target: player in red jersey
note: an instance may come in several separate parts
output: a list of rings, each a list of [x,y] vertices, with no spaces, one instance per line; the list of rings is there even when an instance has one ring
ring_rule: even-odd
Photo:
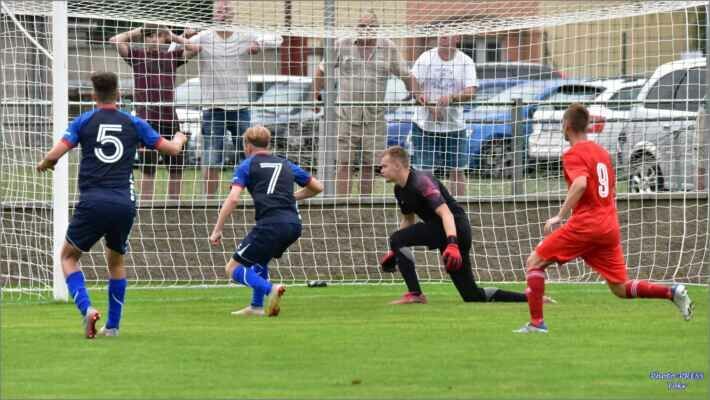
[[[685,319],[690,320],[694,306],[684,285],[679,284],[669,287],[642,280],[629,280],[621,244],[621,237],[615,201],[615,175],[609,154],[603,147],[587,139],[586,130],[589,123],[589,113],[582,104],[573,104],[564,112],[562,128],[566,140],[570,143],[571,147],[562,157],[565,178],[569,187],[566,198],[557,215],[547,220],[544,227],[545,237],[527,259],[527,295],[531,318],[529,322],[514,333],[548,332],[543,319],[543,303],[545,268],[553,263],[563,264],[576,258],[580,257],[605,279],[612,293],[621,298],[656,298],[673,300]],[[573,214],[565,224],[564,220],[571,210]]]

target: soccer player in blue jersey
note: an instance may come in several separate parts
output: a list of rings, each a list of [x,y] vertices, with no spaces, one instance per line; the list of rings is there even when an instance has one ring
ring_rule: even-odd
[[[164,139],[143,120],[118,109],[116,104],[118,97],[118,78],[112,71],[92,74],[93,94],[96,108],[77,117],[69,126],[62,139],[54,145],[37,166],[39,173],[53,168],[59,159],[76,145],[81,144],[81,158],[78,181],[80,194],[61,253],[61,261],[69,292],[83,317],[85,336],[90,339],[96,336],[96,323],[101,317],[100,312],[92,306],[78,262],[83,252],[89,251],[98,240],[105,236],[107,261],[109,270],[108,295],[109,304],[108,321],[99,333],[106,336],[117,336],[124,302],[127,283],[123,257],[127,249],[127,241],[136,212],[132,173],[136,150],[140,144],[172,156],[178,155],[187,140],[186,136],[179,132],[169,141]]]
[[[300,237],[302,228],[301,221],[296,202],[316,195],[324,189],[321,182],[287,159],[271,154],[269,147],[271,135],[268,129],[262,126],[256,126],[246,130],[243,140],[246,158],[235,170],[232,182],[231,191],[222,206],[215,226],[209,238],[212,245],[218,245],[221,240],[223,228],[228,218],[238,203],[242,189],[247,188],[254,201],[256,224],[241,242],[225,267],[228,278],[253,289],[252,304],[231,314],[243,316],[277,316],[280,311],[280,301],[285,291],[285,285],[270,283],[268,276],[268,262],[273,258],[279,258],[288,247]],[[264,298],[269,295],[266,310],[264,306]],[[302,187],[294,193],[294,183]]]

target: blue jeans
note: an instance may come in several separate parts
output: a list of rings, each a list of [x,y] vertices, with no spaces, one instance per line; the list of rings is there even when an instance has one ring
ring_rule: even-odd
[[[431,132],[422,130],[418,125],[413,124],[412,131],[412,165],[419,169],[432,171],[440,169],[447,170],[467,168],[469,159],[468,150],[468,139],[466,130],[447,132]]]
[[[209,167],[221,168],[223,163],[223,151],[224,139],[228,131],[230,135],[230,139],[235,145],[236,152],[235,163],[243,158],[243,148],[242,137],[244,133],[250,126],[250,113],[248,109],[234,110],[226,110],[218,108],[204,110],[202,120],[203,150],[202,163]]]

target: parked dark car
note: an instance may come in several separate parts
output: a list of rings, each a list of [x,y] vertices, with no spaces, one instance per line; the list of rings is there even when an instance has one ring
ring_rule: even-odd
[[[476,63],[477,80],[497,80],[501,79],[508,80],[552,80],[565,79],[564,75],[549,65],[536,63],[516,62],[492,62],[488,63]]]

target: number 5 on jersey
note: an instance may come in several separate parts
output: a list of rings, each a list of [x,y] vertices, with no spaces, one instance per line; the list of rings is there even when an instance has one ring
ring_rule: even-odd
[[[119,124],[100,124],[98,130],[97,141],[99,145],[94,148],[94,152],[97,158],[101,161],[108,164],[114,163],[121,159],[124,151],[124,146],[120,139],[110,134],[111,131],[120,134],[122,130],[122,126]],[[115,152],[110,155],[106,155],[103,150],[102,146],[106,144],[111,144],[115,146]]]

